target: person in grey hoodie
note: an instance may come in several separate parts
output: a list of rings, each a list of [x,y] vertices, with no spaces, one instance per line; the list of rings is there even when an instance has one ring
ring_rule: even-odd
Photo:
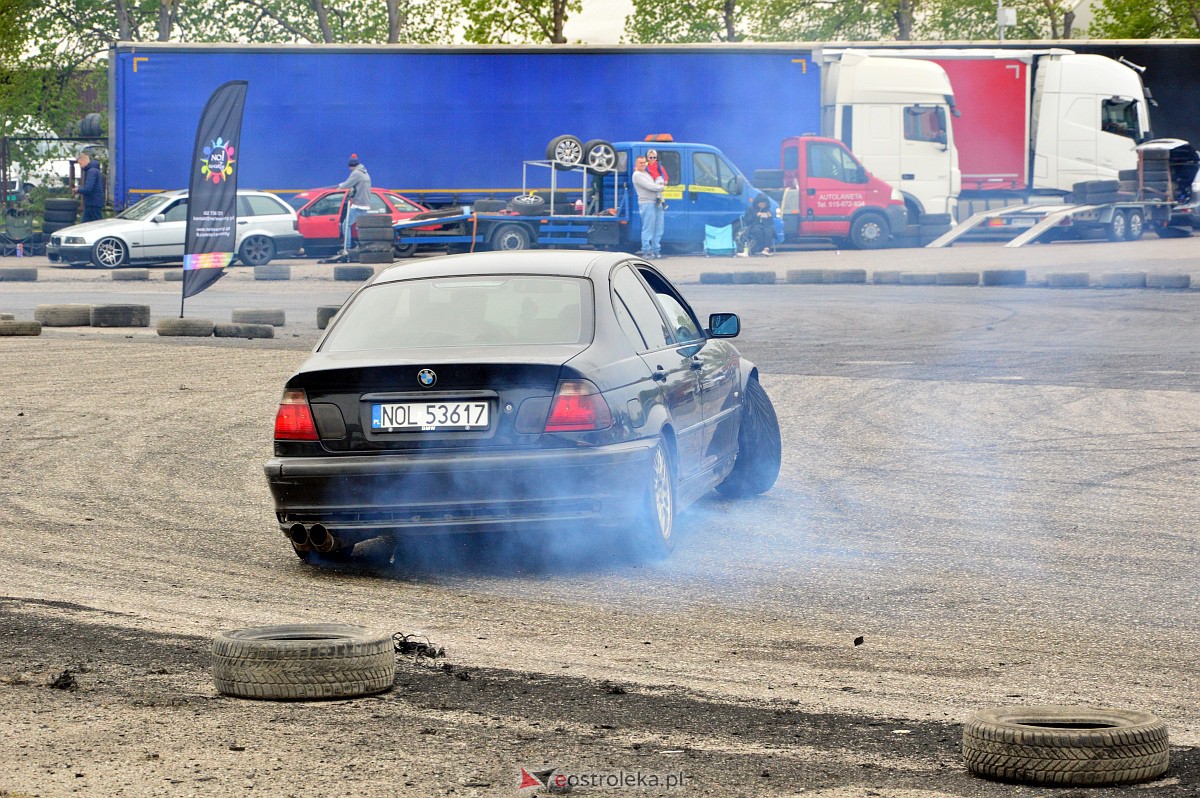
[[[661,257],[660,244],[664,228],[664,208],[662,199],[665,182],[664,176],[653,177],[648,173],[646,157],[637,156],[635,160],[635,170],[632,179],[638,201],[638,211],[641,222],[641,256],[648,259]]]
[[[351,230],[357,218],[370,211],[371,184],[370,176],[356,154],[351,154],[348,165],[351,171],[347,179],[338,185],[338,188],[344,188],[348,189],[347,209],[343,224],[344,241],[342,250],[338,253],[339,257],[346,256],[351,247]]]

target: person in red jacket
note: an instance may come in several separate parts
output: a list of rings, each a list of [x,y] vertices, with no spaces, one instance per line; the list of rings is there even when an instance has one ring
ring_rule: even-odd
[[[669,184],[669,178],[667,172],[659,160],[657,150],[651,149],[647,151],[647,171],[652,178],[656,180],[661,177],[664,185]]]

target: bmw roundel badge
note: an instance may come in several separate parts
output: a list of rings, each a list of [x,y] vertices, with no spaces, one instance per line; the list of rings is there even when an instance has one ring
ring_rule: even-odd
[[[436,373],[430,369],[423,369],[418,372],[417,379],[421,386],[426,387],[431,387],[436,383],[437,379]]]

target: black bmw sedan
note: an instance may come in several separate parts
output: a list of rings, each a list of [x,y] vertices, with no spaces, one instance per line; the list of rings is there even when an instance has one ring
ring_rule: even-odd
[[[780,467],[781,443],[775,412],[758,379],[758,370],[727,340],[739,334],[740,320],[732,313],[712,314],[705,328],[676,288],[653,266],[624,253],[524,251],[457,255],[411,262],[381,272],[347,299],[306,362],[286,383],[275,421],[274,456],[264,465],[280,528],[300,557],[347,557],[356,544],[377,537],[574,525],[587,529],[609,529],[650,555],[665,555],[672,546],[676,513],[713,488],[731,497],[755,495],[772,488]]]

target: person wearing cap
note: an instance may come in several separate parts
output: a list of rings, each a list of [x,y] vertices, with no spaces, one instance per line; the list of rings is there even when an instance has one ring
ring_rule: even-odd
[[[664,177],[653,178],[648,171],[647,158],[639,155],[635,160],[635,170],[632,179],[638,202],[638,211],[641,223],[641,256],[647,258],[661,258],[660,246],[665,224],[664,208],[662,196],[666,181]]]
[[[356,154],[351,154],[348,165],[351,171],[347,179],[337,186],[348,189],[347,209],[343,222],[344,241],[342,250],[338,254],[339,258],[346,256],[351,248],[352,237],[351,232],[354,224],[358,217],[370,212],[371,183],[370,176]]]
[[[83,201],[83,212],[81,223],[100,220],[103,218],[103,210],[105,199],[105,192],[104,179],[98,164],[93,161],[88,153],[84,152],[79,155],[76,161],[81,170],[79,184],[76,192]]]

